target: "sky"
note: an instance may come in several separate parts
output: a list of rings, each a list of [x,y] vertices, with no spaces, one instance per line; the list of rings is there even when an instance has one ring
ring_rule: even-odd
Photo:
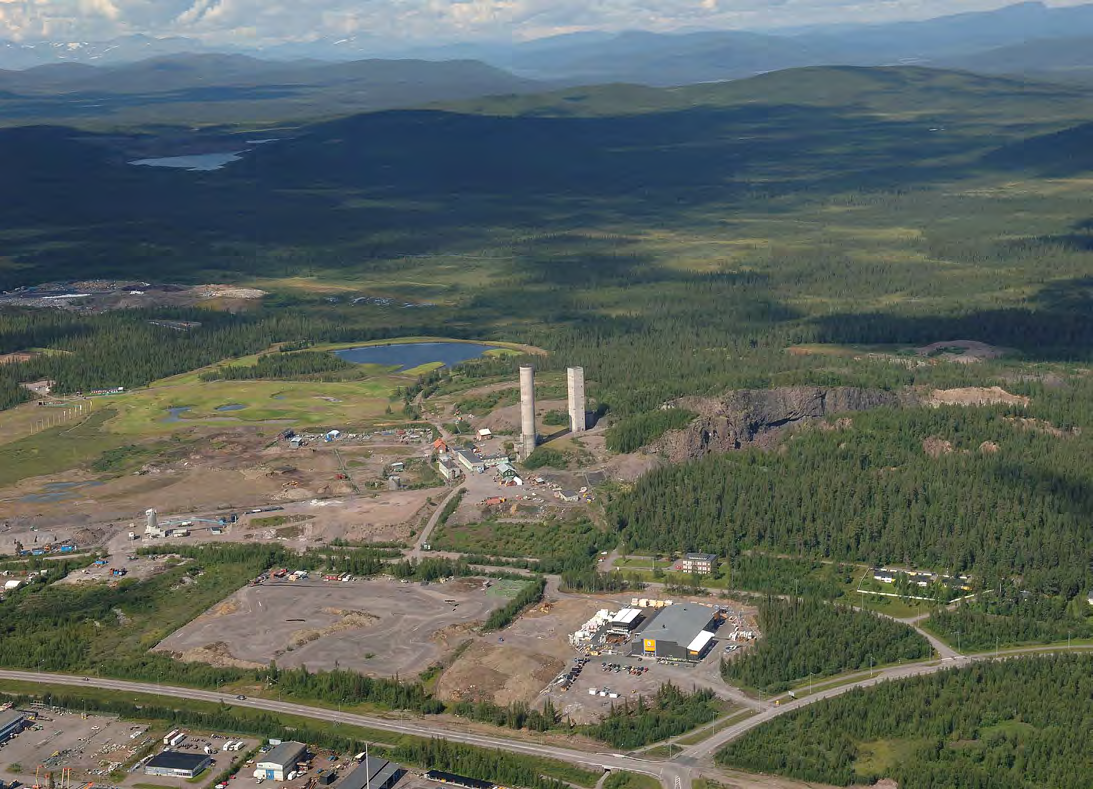
[[[248,45],[355,35],[432,43],[465,40],[521,40],[584,30],[616,30],[757,29],[818,23],[875,22],[923,18],[996,8],[1009,4],[1006,0],[303,0],[0,0],[0,39],[74,41],[102,40],[121,35],[139,33],[156,36],[182,35],[214,43]],[[1089,0],[1056,0],[1048,6],[1078,5]]]

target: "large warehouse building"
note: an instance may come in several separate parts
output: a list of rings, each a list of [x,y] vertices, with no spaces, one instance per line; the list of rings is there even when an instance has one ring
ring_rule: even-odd
[[[26,718],[26,714],[14,709],[10,709],[0,712],[0,743],[4,742],[22,731]]]
[[[305,745],[299,742],[287,741],[281,743],[265,754],[257,761],[254,775],[257,777],[262,776],[268,780],[285,781],[288,774],[297,770],[298,764],[306,760],[307,750]]]
[[[658,611],[639,632],[634,640],[633,655],[687,662],[696,662],[702,659],[712,646],[716,627],[716,609],[692,603],[668,606]]]
[[[402,766],[384,759],[369,756],[365,758],[360,765],[347,775],[338,785],[338,789],[388,789],[396,784],[404,771]]]
[[[213,761],[208,755],[201,753],[185,753],[167,750],[158,754],[146,763],[144,770],[145,775],[170,777],[193,778],[205,770]]]

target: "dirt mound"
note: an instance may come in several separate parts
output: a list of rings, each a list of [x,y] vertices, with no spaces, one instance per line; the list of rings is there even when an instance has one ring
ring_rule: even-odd
[[[249,288],[210,284],[196,286],[190,291],[193,296],[199,299],[215,299],[219,298],[238,299],[259,299],[267,295],[265,291]]]
[[[103,530],[91,528],[83,528],[74,533],[72,538],[77,545],[82,546],[98,545],[105,537],[105,533]]]
[[[978,406],[999,404],[1027,406],[1032,402],[1029,397],[1010,394],[997,385],[993,387],[970,387],[941,390],[936,389],[929,393],[925,402],[929,405],[936,407],[944,405]]]
[[[375,616],[363,611],[332,608],[322,608],[321,613],[340,617],[340,619],[330,625],[321,628],[303,629],[295,631],[291,634],[289,641],[291,648],[295,648],[335,633],[366,628],[379,621],[379,617]]]
[[[173,653],[173,657],[184,662],[195,662],[206,663],[217,668],[235,668],[250,669],[263,668],[265,664],[241,660],[232,655],[228,646],[223,642],[217,642],[201,647],[187,650],[180,653]]]
[[[219,617],[231,615],[239,610],[239,604],[234,600],[228,599],[215,606],[205,615],[209,617]]]
[[[461,700],[486,701],[504,705],[519,701],[532,702],[538,697],[539,693],[566,665],[563,660],[540,654],[532,654],[518,648],[479,642],[465,651],[452,667],[443,673],[436,685],[436,693],[439,698],[452,701]]]
[[[994,454],[1000,451],[1000,447],[997,443],[988,440],[983,442],[979,447],[979,452],[983,454]]]

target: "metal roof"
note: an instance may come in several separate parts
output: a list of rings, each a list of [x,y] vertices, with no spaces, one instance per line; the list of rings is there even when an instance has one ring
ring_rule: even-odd
[[[257,762],[258,766],[265,764],[271,764],[283,767],[295,767],[296,763],[306,751],[306,746],[301,743],[293,741],[288,741],[280,744],[267,753],[261,756]]]
[[[702,651],[715,636],[712,632],[706,631],[702,631],[687,647],[688,651],[697,653],[701,653]]]
[[[158,754],[146,763],[145,767],[178,770],[188,770],[195,771],[213,760],[209,756],[203,753],[188,753],[167,750]]]
[[[642,611],[639,609],[632,609],[624,609],[618,612],[610,621],[614,624],[623,624],[628,625],[633,623],[636,619],[642,615]]]
[[[10,709],[0,712],[0,730],[6,729],[22,721],[27,717],[26,714],[18,710]]]
[[[366,789],[370,784],[377,787],[382,786],[393,777],[402,769],[401,765],[389,761],[385,759],[368,756],[361,764],[343,778],[338,785],[339,789]]]
[[[714,616],[714,609],[692,603],[685,603],[665,607],[661,609],[649,620],[641,631],[642,638],[675,643],[681,645],[690,644],[704,630]]]

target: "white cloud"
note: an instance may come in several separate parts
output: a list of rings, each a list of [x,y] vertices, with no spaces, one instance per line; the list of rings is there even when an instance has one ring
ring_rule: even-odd
[[[584,29],[639,29],[666,30],[700,27],[757,27],[843,21],[883,21],[991,9],[1005,4],[1007,0],[0,0],[0,38],[101,38],[119,34],[184,35],[224,42],[235,40],[302,40],[350,34],[373,34],[389,39],[446,39],[515,37],[525,38]],[[1060,0],[1052,5],[1074,5],[1086,0]]]

